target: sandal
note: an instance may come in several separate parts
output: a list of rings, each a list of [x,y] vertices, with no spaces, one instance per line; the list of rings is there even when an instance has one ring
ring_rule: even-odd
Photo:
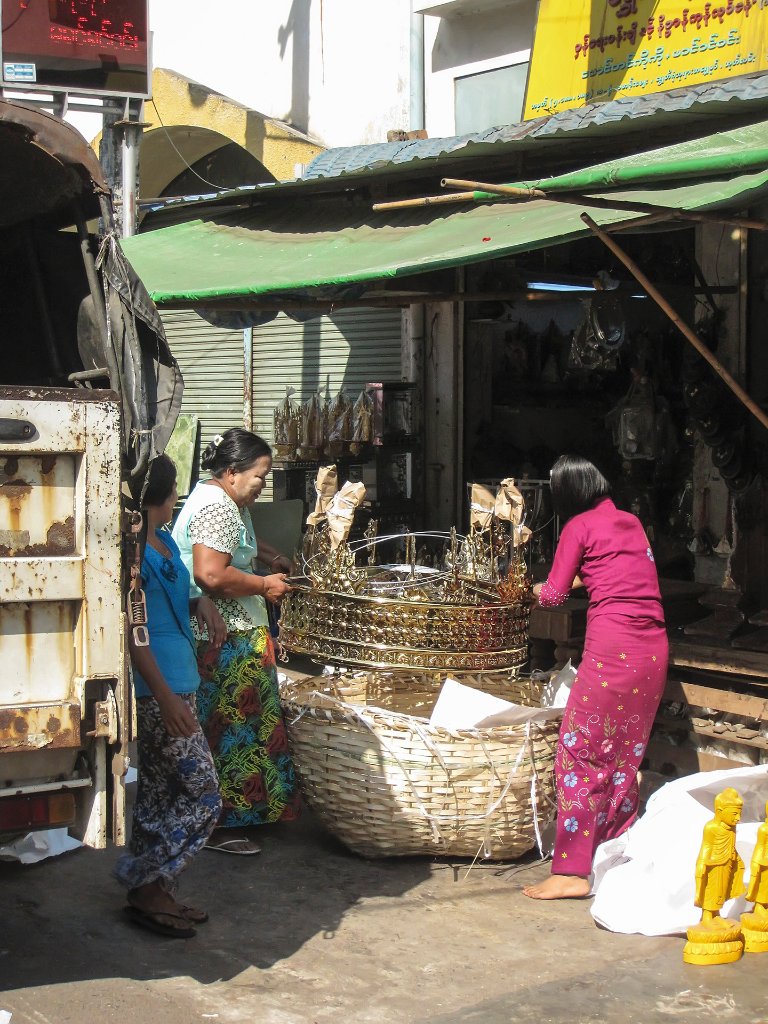
[[[178,910],[182,918],[194,924],[201,924],[209,921],[209,916],[207,912],[201,909],[179,904]]]
[[[129,904],[123,909],[133,923],[157,934],[173,938],[190,938],[196,935],[196,929],[191,927],[187,918],[181,915],[162,911],[151,912],[142,910]],[[184,922],[185,927],[177,927],[171,924],[164,923],[164,918]]]
[[[243,856],[248,856],[257,854],[261,852],[261,847],[256,843],[251,840],[243,838],[233,838],[220,841],[208,841],[205,845],[205,849]]]

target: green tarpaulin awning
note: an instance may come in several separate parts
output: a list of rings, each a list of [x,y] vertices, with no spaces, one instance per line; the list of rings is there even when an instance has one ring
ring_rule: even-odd
[[[209,205],[206,216],[124,240],[126,254],[158,305],[187,303],[191,306],[210,306],[221,300],[265,303],[268,297],[398,277],[496,258],[570,241],[590,233],[580,218],[581,207],[540,200],[518,203],[478,201],[477,205],[443,206],[374,213],[370,200],[350,192],[302,196],[301,187],[281,193],[279,185],[259,195],[260,204],[218,217]],[[604,164],[556,179],[521,183],[545,189],[570,188],[593,196],[692,211],[723,208],[744,209],[768,192],[768,123],[764,123]],[[643,216],[622,210],[591,211],[598,224],[606,225]]]

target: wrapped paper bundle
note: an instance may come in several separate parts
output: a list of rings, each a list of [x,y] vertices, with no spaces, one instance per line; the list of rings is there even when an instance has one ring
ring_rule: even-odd
[[[336,465],[319,468],[315,484],[316,496],[316,503],[314,511],[307,518],[307,525],[316,527],[325,520],[328,508],[338,488],[338,475]]]
[[[330,388],[327,384],[324,393],[319,389],[318,396],[322,412],[322,442],[321,457],[326,458],[334,458],[330,451],[329,439],[329,435],[331,427],[331,414],[332,398]]]
[[[501,481],[494,503],[494,514],[497,519],[508,522],[512,525],[513,542],[515,546],[526,543],[530,538],[531,532],[529,528],[521,524],[524,511],[524,500],[522,495],[515,485],[514,478],[507,478]]]
[[[302,409],[302,429],[301,446],[299,450],[299,457],[305,459],[318,459],[324,446],[324,425],[323,406],[320,393],[318,392],[310,397]]]
[[[340,388],[328,411],[328,441],[327,450],[332,457],[337,457],[343,454],[353,437],[353,406],[346,396],[344,389]]]
[[[479,531],[490,529],[495,507],[495,499],[492,493],[482,485],[472,483],[470,507],[470,526]]]
[[[346,482],[340,490],[336,492],[326,510],[326,516],[331,542],[331,550],[335,552],[342,543],[347,541],[352,525],[355,511],[365,495],[365,486],[360,482]]]
[[[295,459],[300,441],[301,425],[301,410],[298,404],[292,397],[295,393],[295,389],[287,386],[285,399],[275,408],[273,416],[274,422],[275,454],[278,459],[290,460]]]
[[[373,415],[374,409],[372,397],[363,390],[354,404],[352,412],[352,442],[349,450],[357,456],[373,439]]]

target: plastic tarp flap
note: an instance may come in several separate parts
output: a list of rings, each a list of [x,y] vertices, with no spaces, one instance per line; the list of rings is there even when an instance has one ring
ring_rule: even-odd
[[[181,407],[183,382],[178,365],[169,348],[160,316],[144,285],[125,256],[115,236],[109,233],[102,244],[102,268],[109,294],[108,314],[113,345],[117,357],[122,359],[122,379],[126,385],[126,428],[129,433],[128,444],[135,448],[137,465],[162,452],[171,436]]]
[[[738,851],[748,871],[759,825],[765,820],[765,808],[768,797],[768,764],[754,767],[700,773],[679,779],[667,784],[650,798],[644,815],[623,835],[600,846],[595,855],[593,890],[595,897],[591,912],[597,923],[612,931],[626,934],[637,933],[651,936],[681,934],[700,920],[701,912],[694,905],[696,862],[701,844],[704,825],[713,818],[715,796],[727,787],[736,788],[744,802],[741,818],[736,830]],[[725,903],[721,915],[737,919],[747,906],[742,897]]]

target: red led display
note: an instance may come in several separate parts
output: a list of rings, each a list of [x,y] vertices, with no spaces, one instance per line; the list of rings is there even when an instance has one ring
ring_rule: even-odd
[[[2,15],[1,53],[3,85],[10,87],[69,91],[82,94],[106,94],[120,96],[145,96],[149,94],[148,0],[0,0]]]

